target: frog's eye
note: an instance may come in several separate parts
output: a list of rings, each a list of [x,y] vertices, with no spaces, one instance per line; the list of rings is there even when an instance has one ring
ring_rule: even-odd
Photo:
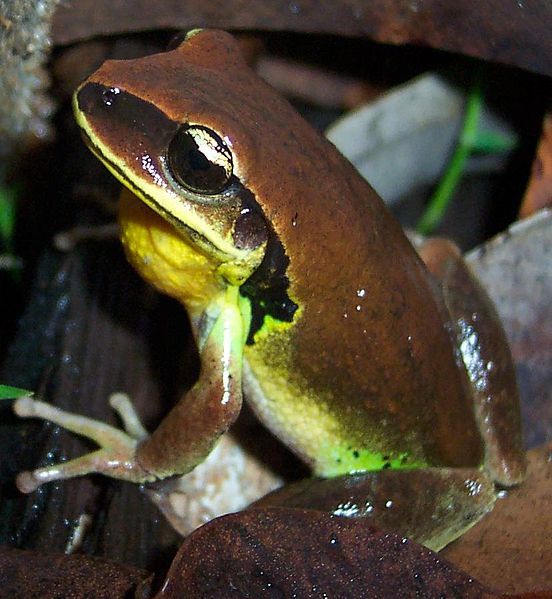
[[[220,193],[228,184],[232,176],[233,170],[232,154],[220,136],[210,129],[199,125],[186,125],[180,127],[169,144],[167,157],[169,170],[174,179],[181,185],[196,193],[211,195]]]

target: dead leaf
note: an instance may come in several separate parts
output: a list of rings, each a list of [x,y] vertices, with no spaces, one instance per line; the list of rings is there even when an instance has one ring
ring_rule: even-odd
[[[149,597],[149,573],[143,570],[97,558],[80,555],[50,554],[34,551],[26,551],[10,548],[0,548],[0,596],[13,599],[24,598],[56,599],[60,598],[85,599],[92,597],[107,599],[122,599],[126,597]]]
[[[545,207],[552,207],[552,114],[548,113],[544,118],[542,134],[540,139],[527,188],[522,203],[520,210],[519,217],[524,218]]]
[[[443,550],[440,554],[458,567],[467,571],[481,582],[502,592],[517,593],[543,590],[552,588],[552,444],[528,452],[528,473],[526,481],[518,487],[507,492],[506,497],[496,502],[494,509],[490,514],[461,538]]]
[[[228,0],[222,3],[217,0],[188,0],[184,3],[172,0],[127,0],[121,3],[110,0],[81,0],[73,3],[65,2],[59,4],[52,25],[53,39],[56,44],[67,44],[98,36],[158,29],[185,30],[197,27],[214,27],[226,29],[287,31],[371,38],[377,41],[394,44],[419,44],[517,66],[547,75],[552,74],[552,37],[549,32],[552,9],[548,0],[520,0],[516,2],[467,0],[460,2],[453,0],[388,0],[384,2],[367,2],[363,0],[312,0],[290,1]]]
[[[281,508],[250,510],[214,520],[196,531],[186,539],[172,565],[162,591],[155,598],[160,599],[187,597],[372,597],[423,597],[428,599],[446,596],[477,597],[496,597],[471,577],[451,566],[438,555],[402,537],[379,531],[361,522],[316,511]]]

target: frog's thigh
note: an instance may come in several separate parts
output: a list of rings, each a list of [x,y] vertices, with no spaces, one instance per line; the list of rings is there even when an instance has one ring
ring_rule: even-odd
[[[456,245],[446,239],[429,239],[417,249],[429,270],[439,282],[444,300],[454,327],[459,351],[466,368],[472,391],[476,416],[485,447],[485,465],[494,482],[508,486],[521,482],[525,473],[525,460],[519,411],[519,400],[513,361],[502,325],[491,301],[464,261]]]
[[[359,518],[359,525],[370,525],[402,535],[437,551],[460,536],[482,518],[493,507],[496,496],[493,483],[483,472],[473,469],[447,469],[429,468],[417,470],[387,470],[349,475],[326,479],[308,479],[289,485],[271,493],[254,504],[253,507],[281,506],[321,510],[340,516]]]

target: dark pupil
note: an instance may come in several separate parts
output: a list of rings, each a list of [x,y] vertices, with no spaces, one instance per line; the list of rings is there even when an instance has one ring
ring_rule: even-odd
[[[188,163],[193,171],[207,171],[210,167],[214,167],[200,150],[196,147],[188,150]]]
[[[200,150],[193,136],[188,129],[181,129],[176,134],[169,145],[168,154],[168,164],[174,178],[182,185],[195,191],[208,194],[214,194],[220,192],[228,182],[228,174],[223,166],[211,162]]]

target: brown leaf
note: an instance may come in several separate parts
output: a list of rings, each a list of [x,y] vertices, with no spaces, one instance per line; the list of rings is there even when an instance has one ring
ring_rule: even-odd
[[[524,218],[545,207],[552,207],[552,113],[544,116],[542,135],[537,150],[528,184],[522,203],[519,214],[520,218]]]
[[[452,567],[433,552],[399,536],[379,531],[361,522],[316,511],[281,508],[247,511],[214,520],[196,531],[186,539],[172,565],[163,589],[156,597],[162,599],[181,597],[323,597],[425,597],[460,596],[466,598],[495,596],[466,574]]]
[[[497,501],[494,510],[474,528],[467,532],[462,538],[443,550],[440,554],[460,568],[465,569],[483,583],[504,592],[517,593],[552,589],[552,444],[528,451],[528,475],[526,481],[517,488],[508,491],[506,498]]]
[[[132,596],[145,597],[149,595],[148,572],[106,560],[79,555],[50,554],[6,548],[0,548],[0,596],[14,599],[19,597],[49,599],[60,598],[83,599],[91,597],[121,599]]]

